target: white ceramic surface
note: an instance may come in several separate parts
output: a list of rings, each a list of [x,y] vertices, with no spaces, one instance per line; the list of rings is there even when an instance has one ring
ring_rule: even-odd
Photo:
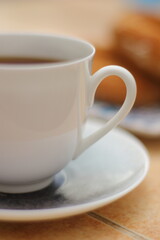
[[[141,142],[132,135],[123,130],[115,129],[105,136],[80,156],[77,160],[70,162],[66,168],[56,175],[52,184],[43,190],[31,193],[21,194],[0,194],[0,220],[7,221],[33,221],[55,219],[66,217],[90,211],[108,204],[120,198],[132,190],[140,184],[148,172],[149,164],[149,159],[147,151]],[[91,121],[88,125],[87,130],[87,134],[96,130],[97,128],[102,127],[102,123]]]
[[[110,66],[102,68],[92,76],[91,73],[91,65],[95,50],[92,45],[84,41],[63,36],[59,36],[38,34],[0,34],[0,55],[5,56],[28,57],[62,59],[67,61],[59,63],[41,64],[19,64],[15,65],[0,64],[0,111],[1,115],[0,120],[0,192],[19,193],[37,190],[46,186],[52,181],[52,176],[65,167],[68,163],[109,131],[115,126],[126,116],[133,105],[136,93],[136,88],[134,79],[128,71],[118,66]],[[88,108],[92,105],[96,89],[99,83],[107,76],[115,74],[121,77],[126,85],[127,93],[124,103],[119,112],[100,130],[85,139],[82,138],[82,126],[87,116]]]

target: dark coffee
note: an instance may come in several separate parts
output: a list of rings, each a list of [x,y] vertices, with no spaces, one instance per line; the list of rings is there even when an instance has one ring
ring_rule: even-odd
[[[53,59],[42,58],[26,57],[0,57],[0,64],[41,64],[56,63],[64,62],[67,60]]]

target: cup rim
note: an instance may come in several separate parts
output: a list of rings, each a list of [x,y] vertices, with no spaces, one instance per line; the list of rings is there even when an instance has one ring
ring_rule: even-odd
[[[2,35],[3,36],[28,36],[51,37],[69,40],[75,41],[83,44],[88,46],[91,50],[91,53],[84,57],[79,58],[72,60],[68,60],[63,62],[39,64],[40,63],[34,64],[6,64],[0,65],[0,70],[2,69],[6,69],[10,70],[15,69],[41,69],[54,68],[68,66],[77,64],[88,60],[92,58],[95,54],[96,50],[94,46],[92,44],[85,40],[77,37],[66,35],[59,34],[43,33],[24,32],[13,32],[15,33],[10,32],[6,32],[4,33],[0,33],[0,39]]]

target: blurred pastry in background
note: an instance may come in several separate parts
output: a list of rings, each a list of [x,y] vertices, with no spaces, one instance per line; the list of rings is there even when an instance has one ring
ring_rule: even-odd
[[[152,78],[148,77],[148,76],[143,74],[142,72],[135,68],[135,66],[128,63],[128,61],[123,58],[119,55],[113,50],[104,51],[98,50],[95,56],[95,58],[93,66],[93,70],[94,72],[100,68],[104,66],[111,65],[118,65],[124,67],[130,71],[133,75],[135,77],[137,86],[137,95],[135,103],[136,106],[148,105],[153,104],[160,101],[160,85],[152,81]],[[115,104],[121,104],[124,100],[126,92],[125,86],[123,82],[119,77],[115,76],[110,76],[102,81],[98,88],[96,92],[96,99],[99,100],[109,102]]]
[[[121,54],[127,58],[141,70],[149,74],[156,79],[160,81],[160,18],[151,16],[137,13],[138,14],[131,14],[123,19],[116,28],[115,35],[117,51]]]
[[[156,103],[160,103],[160,20],[156,18],[142,14],[131,14],[120,22],[115,30],[115,40],[114,45],[112,49],[105,50],[98,50],[95,57],[94,66],[94,72],[98,69],[103,66],[110,65],[118,65],[122,66],[126,68],[132,73],[135,78],[137,85],[137,96],[135,104],[137,106],[142,106],[151,105]],[[124,101],[125,95],[125,88],[123,82],[119,78],[115,76],[111,76],[103,80],[99,86],[96,93],[96,99],[99,100],[104,101],[115,104],[120,104]]]

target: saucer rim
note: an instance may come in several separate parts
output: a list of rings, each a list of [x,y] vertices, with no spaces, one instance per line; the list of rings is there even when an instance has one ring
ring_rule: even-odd
[[[131,123],[130,125],[125,126],[125,123],[121,122],[119,125],[119,127],[137,136],[138,137],[143,137],[149,139],[160,139],[160,131],[152,132],[148,131],[147,127],[144,129],[137,128],[136,129],[135,124]],[[104,103],[100,101],[98,101],[93,108],[93,109],[95,108],[96,109],[91,111],[91,118],[97,118],[99,120],[105,121],[109,119],[110,118],[109,116],[105,116],[105,114],[103,114],[103,108],[105,108],[106,104],[104,106]],[[148,108],[149,111],[152,110],[152,107],[156,106],[154,103],[153,106]],[[102,111],[100,111],[101,109],[101,105],[102,107]],[[132,108],[134,109],[138,108],[136,107]],[[159,106],[158,104],[157,106]],[[107,110],[107,107],[106,108]],[[95,111],[95,114],[94,112]]]
[[[128,138],[134,142],[134,147],[139,149],[143,155],[142,161],[143,163],[143,174],[140,175],[136,181],[132,183],[123,190],[120,191],[116,193],[111,196],[96,200],[90,201],[89,202],[76,205],[59,208],[55,209],[55,208],[27,210],[5,209],[0,209],[0,221],[13,222],[31,222],[40,221],[53,220],[70,217],[85,213],[100,208],[109,204],[115,201],[124,196],[130,192],[134,189],[143,181],[147,174],[149,169],[150,164],[149,159],[149,155],[147,150],[143,143],[138,139],[130,133],[123,129],[119,128],[115,128],[115,129],[111,131],[115,131],[120,135],[124,135]],[[95,124],[102,124],[102,120],[98,123],[96,120]]]

